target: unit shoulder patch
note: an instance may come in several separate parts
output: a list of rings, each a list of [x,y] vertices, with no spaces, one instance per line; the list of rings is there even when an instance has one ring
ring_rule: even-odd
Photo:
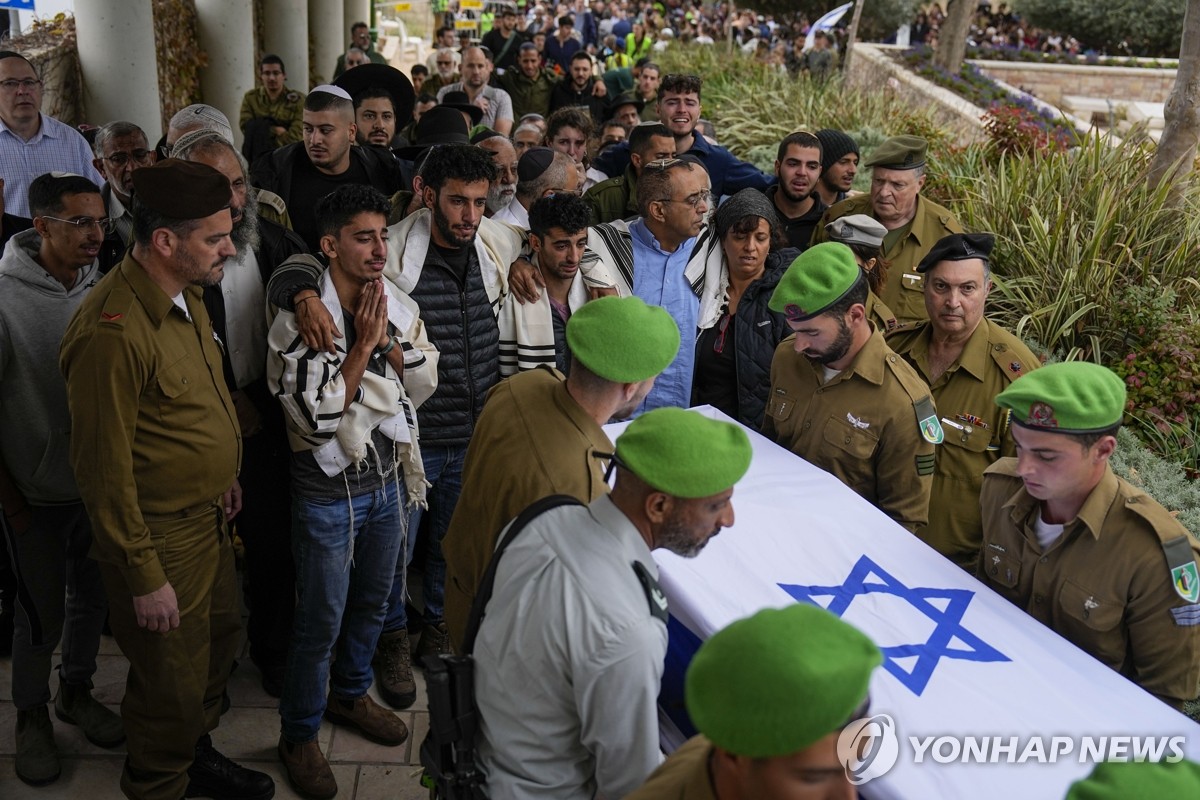
[[[657,579],[652,575],[645,565],[638,561],[634,561],[632,567],[645,593],[651,614],[666,624],[669,616],[668,602]]]

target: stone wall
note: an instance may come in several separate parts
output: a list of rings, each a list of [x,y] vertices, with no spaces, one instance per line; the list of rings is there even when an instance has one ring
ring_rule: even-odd
[[[1106,99],[1165,103],[1175,82],[1176,70],[1170,69],[1054,64],[1036,64],[980,60],[972,61],[984,74],[1033,94],[1040,99],[1054,106],[1061,105],[1064,94]]]
[[[906,103],[918,108],[931,107],[935,119],[940,126],[955,133],[956,144],[964,145],[986,139],[981,118],[983,111],[952,92],[915,75],[892,60],[887,51],[898,48],[858,43],[853,48],[847,79],[852,84],[870,88],[883,87],[900,98]]]

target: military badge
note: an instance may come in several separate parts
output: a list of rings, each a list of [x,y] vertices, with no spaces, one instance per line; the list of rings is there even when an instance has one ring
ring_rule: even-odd
[[[1200,598],[1200,574],[1198,574],[1196,563],[1192,560],[1182,565],[1172,568],[1171,574],[1173,585],[1178,595],[1189,603],[1195,604]]]
[[[807,316],[803,310],[798,305],[791,303],[785,306],[784,312],[789,321],[799,321]]]
[[[1054,410],[1049,404],[1042,402],[1035,402],[1030,407],[1028,416],[1026,422],[1027,425],[1035,427],[1054,428],[1058,428],[1058,422],[1054,415]]]
[[[1010,363],[1009,367],[1011,371],[1018,374],[1022,371],[1022,367],[1021,363],[1017,361],[1014,361]]]

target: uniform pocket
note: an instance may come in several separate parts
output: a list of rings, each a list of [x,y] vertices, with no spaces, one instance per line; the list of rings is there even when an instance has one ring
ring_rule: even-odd
[[[878,439],[870,430],[857,427],[842,419],[833,416],[826,422],[823,432],[824,441],[833,447],[847,453],[857,459],[866,460],[872,457],[878,445]]]
[[[169,366],[159,370],[154,380],[159,394],[159,412],[163,422],[172,421],[178,423],[187,422],[182,417],[190,405],[186,396],[194,389],[197,382],[196,367],[191,356],[185,356]]]
[[[891,310],[901,319],[923,319],[927,318],[923,289],[924,283],[924,276],[914,273],[905,272],[900,275],[900,286],[896,298],[896,307]]]
[[[945,434],[943,445],[958,447],[973,453],[981,453],[986,451],[992,442],[992,431],[975,426],[967,426],[957,427],[945,424],[947,420],[943,419],[943,427]]]
[[[783,422],[789,419],[796,405],[795,400],[788,396],[784,390],[780,389],[776,389],[769,395],[766,410],[766,414],[776,422]]]
[[[1058,599],[1059,605],[1064,614],[1088,629],[1100,632],[1110,631],[1120,623],[1124,612],[1123,605],[1088,590],[1073,581],[1066,580],[1060,589]]]
[[[989,582],[1003,588],[1010,589],[1016,586],[1019,580],[1021,565],[1020,560],[1006,553],[1000,552],[987,546],[986,541],[982,550],[982,569]]]

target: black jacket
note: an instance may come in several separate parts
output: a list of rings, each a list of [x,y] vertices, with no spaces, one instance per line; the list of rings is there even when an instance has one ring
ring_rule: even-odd
[[[250,182],[253,186],[271,191],[281,196],[288,207],[292,205],[291,195],[292,179],[297,159],[308,159],[303,142],[296,142],[276,149],[256,160],[251,167]],[[400,189],[411,188],[411,176],[406,180],[398,160],[385,148],[373,145],[355,145],[350,148],[351,158],[356,160],[364,166],[373,186],[388,197]]]
[[[591,77],[583,91],[576,92],[568,75],[558,82],[551,91],[549,108],[552,113],[560,108],[578,106],[586,108],[597,128],[605,122],[607,105],[606,98],[597,97],[592,94],[596,79]]]

